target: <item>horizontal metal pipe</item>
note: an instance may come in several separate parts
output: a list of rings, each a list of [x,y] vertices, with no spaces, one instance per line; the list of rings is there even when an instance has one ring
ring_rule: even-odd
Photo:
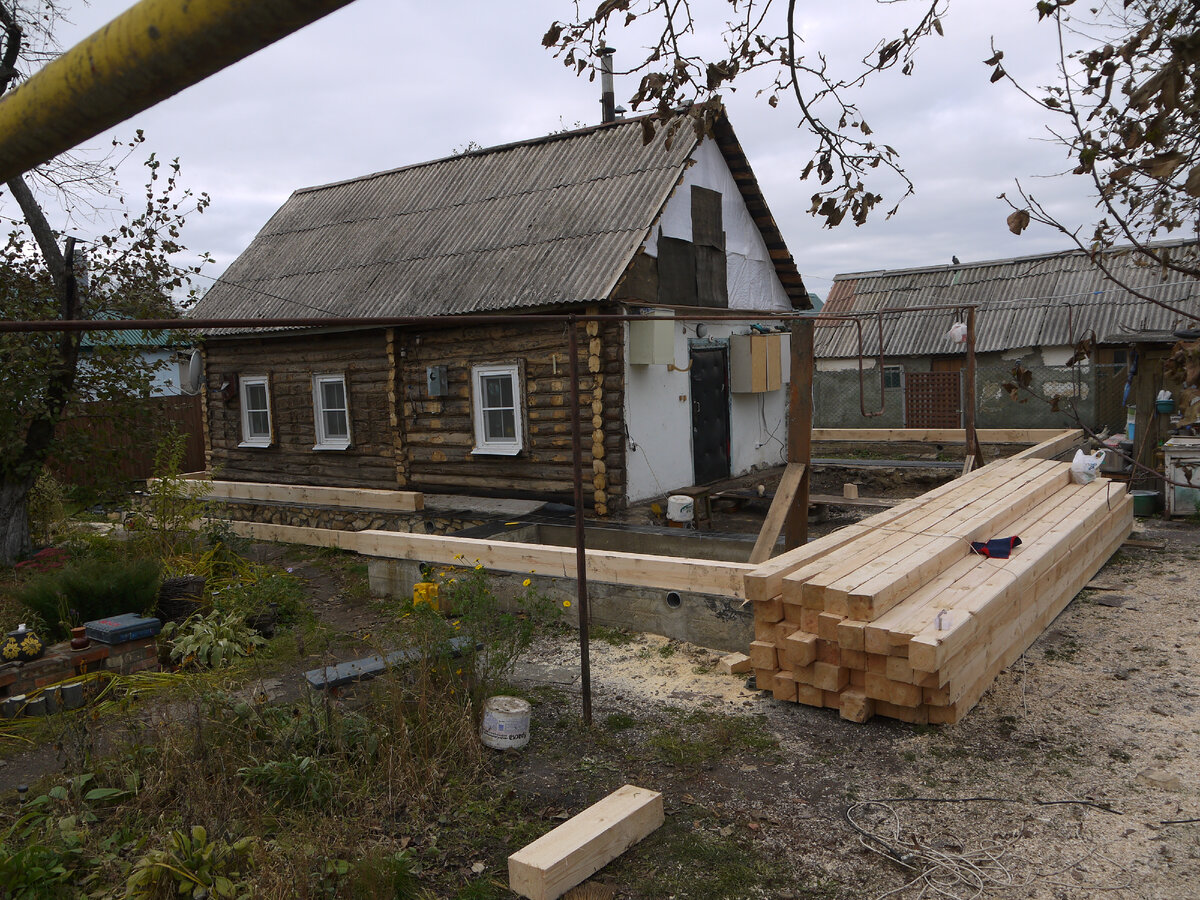
[[[801,318],[813,318],[817,325],[821,320],[808,313],[779,313],[745,310],[721,314],[687,314],[668,317],[651,317],[635,314],[518,313],[451,316],[240,318],[200,318],[121,320],[0,320],[0,332],[24,332],[164,330],[247,329],[260,330],[341,326],[360,328],[372,327],[423,326],[453,326],[465,324],[507,324],[517,322],[619,321],[743,322],[749,320],[790,321]],[[968,305],[960,305],[872,311],[861,315],[871,317],[890,312],[912,312],[951,309],[967,309]],[[853,320],[861,316],[839,314],[830,318]]]
[[[350,0],[144,0],[47,65],[0,101],[0,182],[5,182],[71,148],[347,4]]]

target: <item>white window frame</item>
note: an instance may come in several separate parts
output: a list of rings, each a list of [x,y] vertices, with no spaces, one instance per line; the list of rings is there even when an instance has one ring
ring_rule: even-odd
[[[882,370],[884,375],[884,386],[886,390],[901,390],[903,387],[903,379],[904,369],[902,365],[885,365]],[[889,374],[895,374],[895,385],[888,385],[887,383]]]
[[[345,450],[351,446],[351,433],[348,389],[344,374],[315,374],[312,379],[316,443],[312,450]],[[342,387],[344,405],[341,409],[346,415],[346,436],[331,436],[326,431],[324,417],[326,410],[323,404],[321,385],[327,383],[339,383]]]
[[[480,454],[516,456],[524,449],[523,415],[523,381],[519,363],[474,366],[472,370],[472,403],[475,437],[474,454]],[[514,439],[489,440],[486,431],[486,413],[488,409],[484,407],[483,378],[508,375],[512,383],[513,395]]]
[[[265,375],[248,375],[239,377],[239,385],[242,437],[238,447],[248,447],[263,448],[271,446],[273,434],[273,419],[271,413],[271,397],[269,377]],[[264,391],[267,428],[265,433],[252,433],[250,422],[250,409],[248,397],[249,388],[260,385]]]

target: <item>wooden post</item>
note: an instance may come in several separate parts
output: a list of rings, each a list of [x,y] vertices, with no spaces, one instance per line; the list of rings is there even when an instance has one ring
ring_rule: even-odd
[[[976,426],[976,311],[974,307],[968,307],[966,311],[967,338],[966,361],[964,372],[964,410],[965,448],[966,459],[963,472],[965,475],[971,468],[984,464],[982,449],[979,442]]]
[[[790,342],[791,364],[788,415],[788,462],[802,464],[804,469],[785,523],[785,549],[792,549],[807,543],[807,523],[811,476],[812,400],[814,361],[813,354],[814,320],[810,317],[801,317],[792,321]]]
[[[1135,377],[1133,399],[1136,411],[1135,416],[1134,454],[1138,463],[1150,470],[1156,469],[1156,452],[1158,448],[1158,417],[1155,403],[1157,394],[1161,387],[1161,355],[1151,358],[1151,346],[1147,344],[1137,344],[1138,371]],[[1150,487],[1153,480],[1146,471],[1134,470],[1131,480],[1133,484],[1143,487]],[[1159,484],[1152,484],[1156,489]]]

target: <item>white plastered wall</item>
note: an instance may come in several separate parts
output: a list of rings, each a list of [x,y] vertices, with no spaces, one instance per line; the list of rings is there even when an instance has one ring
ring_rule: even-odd
[[[674,370],[666,365],[626,365],[625,413],[627,426],[627,501],[633,504],[693,484],[692,423],[689,373],[689,343],[698,340],[694,321],[674,324]],[[706,139],[693,154],[694,161],[667,205],[659,224],[665,236],[691,241],[691,185],[720,191],[726,244],[729,306],[733,310],[790,312],[791,303],[778,278],[762,236],[749,213],[722,155],[713,140]],[[786,416],[789,346],[784,337],[784,388],[760,394],[730,393],[730,463],[732,476],[744,474],[757,467],[779,465],[786,461]],[[730,334],[746,334],[755,320],[752,313],[739,323],[708,322],[704,343],[724,342]],[[656,257],[658,227],[644,246],[648,254]],[[626,360],[628,356],[628,331],[626,327]]]

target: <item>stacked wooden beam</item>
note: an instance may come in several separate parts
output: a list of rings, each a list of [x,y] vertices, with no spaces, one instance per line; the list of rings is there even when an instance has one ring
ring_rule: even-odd
[[[936,490],[769,561],[745,576],[746,595],[755,605],[755,639],[749,650],[759,687],[772,690],[779,699],[839,709],[843,718],[862,722],[877,714],[912,722],[954,723],[972,708],[1002,669],[1014,662],[1115,551],[1132,529],[1132,500],[1121,486],[1101,478],[1085,486],[1070,483],[1069,464],[1039,459],[1013,459],[993,463]],[[990,559],[970,551],[970,542],[1012,536],[1023,540],[1007,560]]]

